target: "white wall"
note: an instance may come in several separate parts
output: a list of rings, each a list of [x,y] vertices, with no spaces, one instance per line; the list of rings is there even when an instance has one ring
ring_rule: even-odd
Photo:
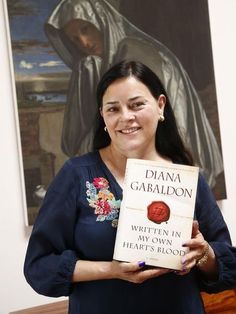
[[[236,69],[236,40],[234,34],[236,27],[236,21],[235,17],[236,11],[236,0],[209,0],[209,9],[213,50],[213,54],[215,73],[217,95],[222,144],[227,192],[228,198],[219,204],[221,208],[229,228],[234,245],[236,245],[236,230],[235,226],[236,220],[236,186],[235,182],[236,172],[236,122],[235,118],[236,114],[236,103],[235,99],[236,83],[235,77]]]
[[[30,229],[25,227],[24,222],[23,204],[20,179],[20,174],[19,159],[17,145],[15,121],[10,72],[6,39],[2,2],[0,2],[0,41],[1,45],[0,54],[0,67],[1,71],[0,90],[0,147],[1,153],[0,172],[1,176],[0,187],[0,252],[1,256],[0,261],[0,294],[1,298],[0,303],[0,314],[5,314],[11,311],[51,302],[56,300],[43,297],[36,294],[27,284],[24,279],[22,272],[23,262]],[[236,191],[235,187],[236,169],[236,100],[235,102],[236,82],[235,76],[236,72],[236,43],[234,34],[236,27],[236,0],[209,0],[209,5],[214,62],[220,123],[223,149],[226,181],[228,198],[220,203],[223,213],[230,230],[234,244],[236,244],[236,229],[234,226],[236,219]]]

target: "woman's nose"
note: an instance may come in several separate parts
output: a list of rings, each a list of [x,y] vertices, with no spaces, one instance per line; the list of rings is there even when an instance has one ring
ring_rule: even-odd
[[[122,110],[120,120],[123,121],[127,121],[134,120],[135,118],[135,116],[133,112],[129,110],[125,109],[126,110]]]

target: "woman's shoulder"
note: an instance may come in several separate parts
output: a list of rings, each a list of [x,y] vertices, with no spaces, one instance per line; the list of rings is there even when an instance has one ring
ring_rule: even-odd
[[[199,176],[197,189],[196,202],[199,208],[206,208],[210,209],[217,206],[216,203],[216,201],[212,190],[203,174],[200,172],[199,171]]]
[[[94,171],[92,170],[94,167],[94,170],[98,168],[97,165],[99,162],[99,156],[98,152],[92,152],[84,155],[69,158],[69,159],[65,161],[65,162],[55,176],[53,181],[54,185],[58,183],[64,185],[67,183],[71,183],[87,176],[89,172]]]
[[[96,150],[95,152],[90,152],[80,156],[77,156],[69,158],[65,163],[68,167],[76,168],[79,167],[90,167],[96,164],[98,164],[97,163],[99,159],[99,154]]]
[[[198,182],[198,190],[201,192],[211,193],[211,189],[205,177],[204,176],[203,172],[200,169],[199,173]]]

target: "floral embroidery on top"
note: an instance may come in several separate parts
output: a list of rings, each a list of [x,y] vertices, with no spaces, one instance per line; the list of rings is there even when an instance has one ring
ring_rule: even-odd
[[[97,216],[96,221],[103,222],[101,221],[110,220],[113,227],[117,227],[118,220],[118,216],[121,202],[120,200],[116,200],[113,194],[109,190],[109,183],[106,179],[102,177],[94,178],[92,183],[86,181],[86,186],[87,190],[86,192],[88,201],[90,206],[95,209],[94,212]]]

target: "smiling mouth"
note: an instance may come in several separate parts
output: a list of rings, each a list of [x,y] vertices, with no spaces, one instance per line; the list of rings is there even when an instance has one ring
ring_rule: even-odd
[[[125,134],[130,134],[135,132],[139,130],[141,128],[139,127],[133,127],[131,128],[119,130],[120,133]]]

